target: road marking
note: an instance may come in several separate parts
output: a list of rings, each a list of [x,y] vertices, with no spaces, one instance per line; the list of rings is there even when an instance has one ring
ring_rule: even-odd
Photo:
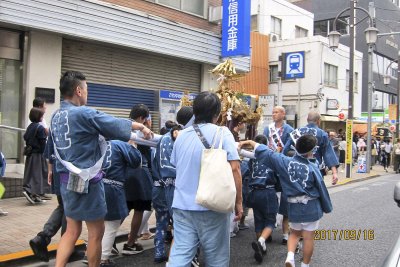
[[[384,184],[386,184],[386,182],[377,182],[370,185],[373,186],[380,186]]]
[[[355,193],[359,192],[371,190],[367,187],[361,187],[353,190],[351,191]]]

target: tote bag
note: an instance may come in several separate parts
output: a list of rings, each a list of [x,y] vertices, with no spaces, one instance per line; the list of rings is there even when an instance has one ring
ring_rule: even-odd
[[[234,179],[231,167],[227,159],[227,152],[222,149],[223,137],[223,131],[219,126],[214,137],[212,147],[203,149],[201,160],[201,166],[198,189],[196,196],[196,203],[206,208],[217,212],[226,213],[232,212],[235,208],[236,190]],[[201,139],[203,137],[196,124],[197,129],[196,131]],[[218,135],[220,135],[218,147],[215,147],[215,143],[218,139]]]

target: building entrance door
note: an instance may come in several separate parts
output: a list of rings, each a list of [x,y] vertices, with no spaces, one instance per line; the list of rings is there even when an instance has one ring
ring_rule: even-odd
[[[20,51],[21,39],[21,33],[17,32],[0,29],[0,124],[15,127],[20,127],[20,115],[21,69],[21,55]],[[7,159],[18,159],[19,149],[20,133],[18,132],[2,128],[0,131],[0,149]]]

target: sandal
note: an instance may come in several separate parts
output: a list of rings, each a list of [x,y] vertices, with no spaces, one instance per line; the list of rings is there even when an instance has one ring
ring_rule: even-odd
[[[336,185],[338,181],[338,180],[337,176],[335,179],[332,179],[332,185]]]

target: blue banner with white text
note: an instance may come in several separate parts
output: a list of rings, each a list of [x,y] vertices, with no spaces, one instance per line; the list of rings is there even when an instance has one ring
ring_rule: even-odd
[[[245,56],[250,56],[250,40],[251,6],[251,0],[223,0],[223,8],[222,31],[222,48],[221,55],[222,57]]]

